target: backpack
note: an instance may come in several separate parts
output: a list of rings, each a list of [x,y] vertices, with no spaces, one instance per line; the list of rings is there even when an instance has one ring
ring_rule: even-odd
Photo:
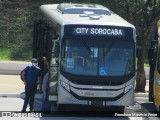
[[[23,82],[24,80],[22,76],[22,72],[25,70],[22,70],[20,74],[20,78]]]
[[[25,73],[25,80],[27,76],[27,72],[29,67],[27,66],[26,68],[21,71],[20,76],[20,78],[23,82],[24,80],[22,76],[22,72],[26,69],[27,69]]]

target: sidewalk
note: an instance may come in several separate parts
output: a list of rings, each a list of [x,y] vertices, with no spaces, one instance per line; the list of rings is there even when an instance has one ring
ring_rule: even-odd
[[[20,78],[20,75],[4,75],[0,74],[0,97],[19,97],[24,98],[24,91],[25,87],[23,83]],[[41,94],[36,94],[36,96],[37,98],[41,98]]]
[[[1,75],[0,73],[0,84],[1,82],[0,87],[0,93],[23,93],[24,91],[24,87],[25,87],[23,83],[20,78],[20,75]]]

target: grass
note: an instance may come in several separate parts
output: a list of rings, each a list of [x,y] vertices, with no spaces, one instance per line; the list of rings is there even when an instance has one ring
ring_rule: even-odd
[[[148,59],[145,59],[144,67],[145,65],[145,67],[149,67],[149,63]]]
[[[10,61],[11,60],[10,57],[10,50],[0,50],[0,61]]]
[[[19,61],[26,62],[30,62],[30,60],[15,60],[11,59],[11,50],[1,50],[0,48],[0,61]]]
[[[148,63],[145,63],[144,66],[146,67],[150,67]]]

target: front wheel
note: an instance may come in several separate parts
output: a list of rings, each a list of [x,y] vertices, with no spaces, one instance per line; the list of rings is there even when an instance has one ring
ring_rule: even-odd
[[[111,107],[107,107],[107,111],[113,113],[123,114],[125,109],[125,106],[109,106]]]
[[[61,104],[57,104],[57,102],[53,102],[52,101],[51,105],[50,109],[51,107],[50,111],[53,112],[62,112],[67,111],[67,107],[65,105]]]
[[[125,106],[118,106],[117,108],[117,112],[123,114],[125,109]]]
[[[58,106],[56,102],[51,102],[50,106],[50,110],[51,112],[58,111]]]

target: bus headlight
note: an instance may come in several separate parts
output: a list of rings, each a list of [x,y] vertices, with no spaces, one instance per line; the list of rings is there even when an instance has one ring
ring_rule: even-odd
[[[70,92],[70,88],[69,84],[66,83],[62,81],[60,82],[62,87],[69,92]]]
[[[155,79],[158,85],[160,85],[160,78],[156,76],[155,75]]]
[[[126,86],[124,92],[124,94],[131,90],[133,88],[133,84],[129,84],[131,85]]]

